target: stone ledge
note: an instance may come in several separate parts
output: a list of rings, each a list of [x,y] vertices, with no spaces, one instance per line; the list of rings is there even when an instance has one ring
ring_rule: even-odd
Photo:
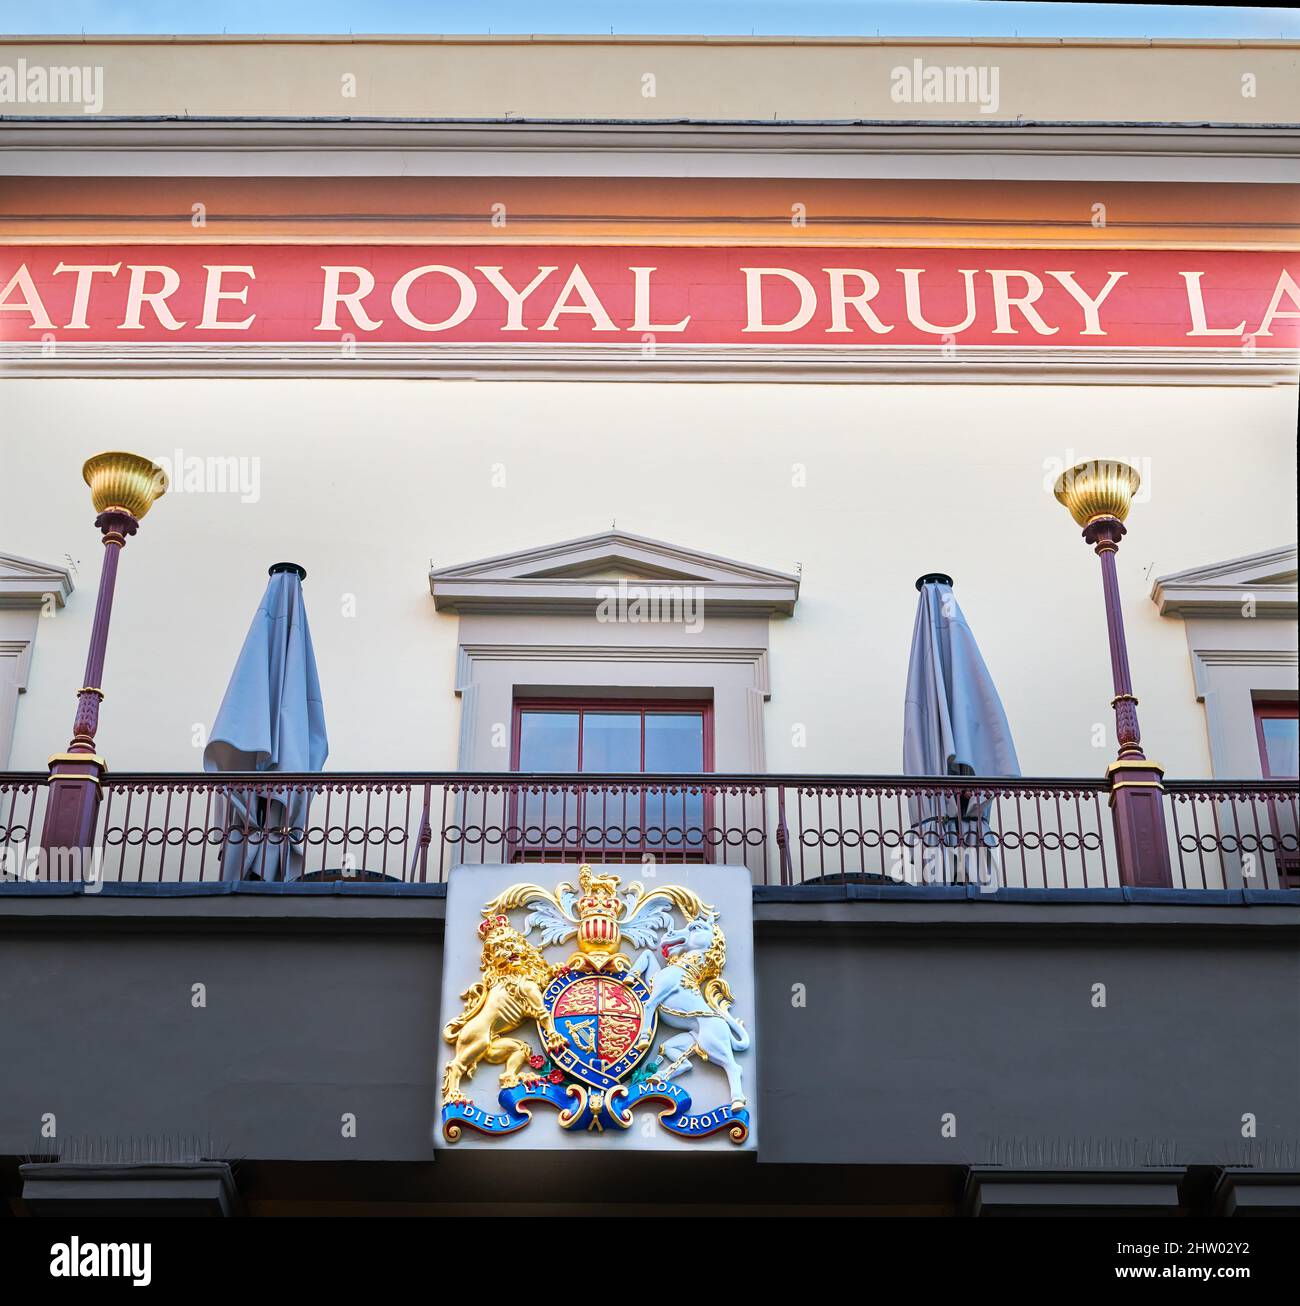
[[[89,1216],[176,1216],[223,1217],[238,1214],[238,1192],[228,1163],[198,1162],[123,1164],[74,1163],[61,1162],[25,1164],[19,1167],[23,1203],[34,1216],[74,1217]]]
[[[962,886],[904,886],[890,887],[824,886],[756,887],[753,917],[758,934],[791,930],[916,931],[979,935],[1011,933],[1047,936],[1123,930],[1129,935],[1209,935],[1248,930],[1253,937],[1300,938],[1300,891],[1231,891],[1009,890],[968,896]],[[88,894],[80,884],[0,884],[0,930],[124,930],[145,933],[168,929],[329,932],[440,934],[445,916],[445,885],[327,886],[266,885],[106,885]]]
[[[962,1214],[974,1217],[1042,1215],[1136,1215],[1167,1216],[1180,1214],[1179,1186],[1186,1172],[1181,1167],[1144,1170],[1008,1170],[973,1166],[968,1174],[961,1204]]]
[[[1300,1171],[1269,1171],[1227,1166],[1221,1173],[1215,1185],[1213,1199],[1215,1214],[1229,1217],[1262,1216],[1300,1216]]]

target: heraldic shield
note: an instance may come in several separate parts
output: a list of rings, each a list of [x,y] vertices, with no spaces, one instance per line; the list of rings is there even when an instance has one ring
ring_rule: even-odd
[[[546,991],[543,997],[556,1029],[569,1047],[557,1050],[552,1057],[561,1068],[592,1087],[612,1090],[649,1050],[650,1042],[638,1042],[644,1028],[653,1029],[656,1015],[645,1015],[651,992],[640,978],[617,973],[590,975],[562,972]]]
[[[637,1105],[652,1104],[664,1129],[680,1138],[725,1137],[738,1144],[749,1139],[750,1122],[741,1057],[751,1046],[744,1023],[732,1012],[733,997],[725,976],[726,942],[719,912],[682,884],[645,887],[580,866],[577,885],[564,881],[551,890],[532,883],[513,884],[482,907],[477,933],[481,949],[478,980],[460,994],[464,1010],[447,1024],[442,1034],[452,1053],[443,1059],[442,1138],[453,1144],[469,1129],[487,1137],[516,1134],[532,1123],[534,1106],[555,1107],[561,1130],[618,1134],[629,1130]],[[702,1112],[680,1080],[698,1064],[710,1066],[715,1093],[725,1084],[727,1103]],[[501,1068],[496,1108],[482,1107],[466,1093],[466,1086],[482,1063]],[[627,944],[640,951],[633,959],[622,950]],[[564,948],[553,961],[546,950]]]

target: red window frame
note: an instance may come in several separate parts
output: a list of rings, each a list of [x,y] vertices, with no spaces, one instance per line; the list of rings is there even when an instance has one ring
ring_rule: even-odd
[[[703,718],[703,768],[706,772],[714,770],[713,745],[713,703],[708,700],[694,700],[643,698],[564,698],[520,697],[513,701],[511,771],[518,771],[520,766],[521,732],[521,718],[524,711],[544,711],[558,713],[579,713],[579,739],[578,770],[582,769],[582,740],[581,717],[584,713],[637,713],[642,717],[641,769],[644,773],[645,714],[701,714]]]
[[[701,715],[703,772],[714,770],[713,701],[644,697],[519,697],[514,699],[512,715],[511,772],[520,772],[523,712],[577,713],[578,717],[578,771],[582,770],[583,722],[584,714],[637,713],[641,718],[641,751],[639,773],[645,773],[645,716],[666,714]],[[658,828],[647,815],[647,802],[654,802],[652,794],[640,793],[638,820],[643,839],[635,844],[622,843],[615,846],[568,839],[570,824],[566,814],[562,819],[565,834],[558,843],[533,847],[516,840],[508,840],[508,860],[583,860],[616,863],[641,862],[647,854],[676,862],[703,862],[709,849],[706,835],[712,823],[713,797],[704,794],[702,825],[705,837],[698,848],[687,844],[646,843],[644,839],[647,828]],[[520,822],[518,793],[511,799],[509,826],[518,831]],[[585,834],[591,826],[584,810],[574,813],[574,827]],[[584,804],[592,799],[569,799]],[[594,781],[603,773],[591,772]]]
[[[1296,719],[1300,714],[1300,702],[1283,700],[1277,701],[1262,701],[1256,700],[1253,705],[1256,735],[1262,771],[1264,778],[1297,778],[1293,776],[1274,777],[1270,771],[1263,722],[1272,719]]]
[[[1263,722],[1272,719],[1296,719],[1300,714],[1300,700],[1255,700],[1253,704],[1255,728],[1262,774],[1265,779],[1284,778],[1296,778],[1291,776],[1280,777],[1273,775],[1270,769]],[[1276,856],[1280,883],[1282,887],[1300,887],[1300,856],[1279,851]],[[1280,842],[1283,832],[1277,809],[1271,806],[1269,816],[1273,837]]]

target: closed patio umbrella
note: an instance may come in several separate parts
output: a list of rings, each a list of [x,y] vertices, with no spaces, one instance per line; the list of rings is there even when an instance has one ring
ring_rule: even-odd
[[[971,630],[954,597],[950,576],[934,573],[921,577],[916,584],[920,595],[910,657],[905,700],[903,770],[908,776],[1019,776],[1020,769],[1008,721],[995,686]],[[922,796],[910,800],[915,843],[927,847],[991,849],[995,841],[987,823],[988,802]],[[991,858],[981,859],[981,879],[991,868]]]
[[[296,564],[280,563],[270,567],[270,580],[246,637],[204,752],[204,769],[209,772],[252,771],[320,771],[329,753],[320,687],[302,591],[305,570]],[[310,796],[306,793],[278,795],[235,790],[228,795],[229,810],[220,816],[229,829],[222,855],[222,878],[237,879],[255,875],[264,880],[290,880],[302,873],[303,834]]]

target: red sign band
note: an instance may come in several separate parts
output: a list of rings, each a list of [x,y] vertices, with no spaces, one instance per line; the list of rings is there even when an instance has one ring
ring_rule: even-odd
[[[185,246],[4,247],[0,252],[0,340],[92,342],[328,342],[336,340],[575,343],[635,342],[644,338],[691,344],[1087,346],[1292,349],[1300,345],[1300,255],[1273,251],[1187,251],[808,248],[425,246]]]

